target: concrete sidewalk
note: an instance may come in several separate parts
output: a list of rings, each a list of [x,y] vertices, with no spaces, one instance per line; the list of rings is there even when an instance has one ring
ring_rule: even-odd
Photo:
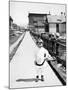
[[[19,88],[32,87],[47,86],[51,86],[62,85],[62,84],[53,71],[47,62],[45,62],[44,67],[43,73],[44,77],[44,80],[46,81],[42,82],[41,81],[37,82],[32,81],[33,79],[31,78],[34,78],[35,80],[36,74],[36,70],[37,68],[34,63],[35,59],[35,56],[39,49],[33,40],[29,32],[26,32],[25,36],[19,47],[16,52],[10,63],[10,88]],[[20,82],[15,81],[17,80],[19,79],[22,80],[20,79],[24,80]],[[28,83],[27,81],[28,79]]]

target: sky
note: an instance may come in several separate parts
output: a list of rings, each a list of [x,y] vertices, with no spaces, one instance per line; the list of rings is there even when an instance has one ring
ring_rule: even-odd
[[[51,15],[52,14],[53,15],[61,15],[61,12],[65,12],[65,5],[61,4],[50,4],[40,3],[26,2],[10,2],[10,16],[13,18],[14,22],[15,23],[21,26],[27,26],[29,21],[28,16],[29,13],[37,13],[48,14],[50,10]]]

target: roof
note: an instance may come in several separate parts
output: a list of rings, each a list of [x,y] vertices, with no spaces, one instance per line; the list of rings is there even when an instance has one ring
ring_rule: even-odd
[[[29,13],[28,17],[32,16],[36,16],[41,17],[47,16],[47,22],[50,23],[55,23],[53,24],[58,23],[66,23],[66,17],[63,15],[58,15],[60,16],[56,15],[46,14],[39,13],[41,14],[37,13]],[[43,20],[40,21],[43,22]],[[41,18],[40,17],[40,19],[41,19]],[[37,20],[37,19],[36,18],[36,20]]]
[[[46,14],[38,13],[29,13],[28,17],[33,16],[45,16],[50,14]]]
[[[48,23],[61,23],[66,22],[66,20],[65,16],[61,16],[53,15],[47,15],[48,21]]]

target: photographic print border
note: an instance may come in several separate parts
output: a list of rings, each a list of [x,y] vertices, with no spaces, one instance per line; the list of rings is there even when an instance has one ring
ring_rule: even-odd
[[[9,9],[9,17],[10,15],[10,2],[19,2],[32,3],[45,4],[54,4],[61,5],[65,5],[66,17],[66,53],[67,51],[67,4],[54,3],[41,2],[35,2],[31,1],[33,2],[29,1],[9,1],[11,0],[8,1],[9,7],[8,5]],[[64,85],[56,85],[52,86],[54,85],[50,86],[45,86],[33,87],[27,87],[15,88],[10,88],[10,60],[9,63],[9,89],[18,89],[31,88],[36,88],[49,87],[57,87],[58,86],[59,87]],[[67,72],[67,52],[66,54],[66,74]],[[67,84],[67,80],[66,78],[66,82]],[[67,74],[66,77],[67,79]],[[10,47],[9,46],[9,48],[10,48]],[[65,84],[65,86],[66,86],[66,85]]]

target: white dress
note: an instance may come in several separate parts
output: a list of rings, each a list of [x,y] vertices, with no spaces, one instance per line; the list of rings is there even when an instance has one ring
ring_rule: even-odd
[[[47,60],[52,60],[53,59],[49,53],[48,50],[43,47],[41,47],[36,56],[36,60],[37,64],[42,64],[43,62],[45,63]],[[45,66],[44,68],[45,64],[42,65],[40,66],[36,66],[36,74],[39,75],[43,75],[43,73]],[[45,60],[45,62],[44,62],[44,58]],[[44,57],[44,55],[45,55],[45,56]]]

